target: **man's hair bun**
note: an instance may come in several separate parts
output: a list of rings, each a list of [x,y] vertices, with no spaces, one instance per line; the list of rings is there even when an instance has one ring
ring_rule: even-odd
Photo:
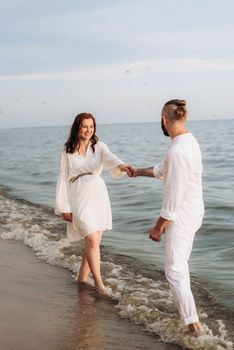
[[[187,115],[186,104],[186,100],[174,99],[173,100],[169,100],[169,101],[165,103],[164,107],[166,107],[170,108],[169,106],[171,106],[170,118],[172,120],[181,120],[186,119]]]
[[[185,107],[186,105],[186,101],[184,100],[176,99],[172,99],[174,100],[170,100],[164,104],[166,105],[164,106],[173,105],[174,105],[178,107],[181,106]]]
[[[178,100],[177,106],[179,107],[183,106],[181,107],[184,107],[186,106],[186,101],[184,100]]]
[[[176,120],[180,120],[186,118],[187,112],[185,107],[186,103],[184,100],[185,104],[178,104],[178,105],[175,111],[176,119]]]

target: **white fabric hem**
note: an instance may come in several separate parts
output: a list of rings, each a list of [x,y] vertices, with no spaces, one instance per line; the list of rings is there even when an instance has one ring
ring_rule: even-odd
[[[110,231],[112,230],[112,226],[111,228],[100,228],[92,230],[91,230],[92,232],[87,233],[83,234],[76,232],[76,235],[79,236],[75,239],[70,238],[72,237],[69,238],[70,235],[68,233],[67,236],[68,241],[72,243],[80,241],[84,239],[85,239],[85,237],[91,234],[96,232],[101,231],[104,233],[106,231]]]
[[[90,232],[84,235],[84,236],[81,238],[86,239],[84,238],[96,232],[101,232],[99,231],[103,232],[112,230],[112,228],[107,228],[103,229],[96,229],[91,231],[93,232]]]
[[[158,164],[154,165],[153,169],[153,173],[154,177],[159,179],[163,180],[163,176],[161,170],[162,164]]]
[[[117,165],[117,166],[110,170],[109,171],[112,177],[116,179],[122,179],[125,175],[126,173],[121,171],[119,167],[119,165],[124,165],[124,163],[122,162]]]
[[[168,220],[175,222],[177,218],[177,214],[170,212],[162,208],[160,212],[160,216],[165,219]]]
[[[199,319],[197,313],[196,315],[184,318],[183,319],[184,323],[186,324],[184,325],[187,325],[199,322]]]
[[[62,211],[57,209],[54,210],[56,211],[54,211],[56,215],[62,215],[64,213],[72,213],[72,212],[71,208],[67,208]]]

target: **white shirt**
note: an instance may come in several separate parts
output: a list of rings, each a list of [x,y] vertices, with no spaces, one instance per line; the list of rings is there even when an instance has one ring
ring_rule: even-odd
[[[169,148],[163,164],[155,165],[153,170],[155,178],[160,178],[164,181],[163,202],[160,214],[161,217],[171,221],[187,230],[196,230],[200,227],[204,213],[204,209],[202,189],[202,160],[200,148],[198,142],[190,132],[179,135],[173,139]]]

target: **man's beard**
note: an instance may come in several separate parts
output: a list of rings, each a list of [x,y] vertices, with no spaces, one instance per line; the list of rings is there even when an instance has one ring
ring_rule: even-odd
[[[168,137],[170,137],[170,135],[169,135],[167,130],[165,126],[164,125],[163,120],[161,120],[161,128],[162,130],[164,135]]]

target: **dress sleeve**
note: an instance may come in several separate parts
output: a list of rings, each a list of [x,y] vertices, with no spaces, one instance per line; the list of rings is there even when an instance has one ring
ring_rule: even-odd
[[[111,175],[115,178],[119,178],[124,176],[125,173],[120,170],[118,166],[121,164],[124,164],[124,162],[118,158],[115,154],[111,153],[111,152],[105,143],[101,142],[101,149],[102,161],[105,169],[109,171]]]
[[[67,155],[64,150],[61,154],[60,161],[59,172],[56,189],[55,209],[55,213],[58,214],[72,212],[71,207],[69,200],[69,189],[68,168],[68,162]]]
[[[167,220],[175,221],[182,202],[184,197],[188,181],[189,173],[189,167],[188,162],[185,156],[179,152],[175,152],[169,156],[167,160],[165,177],[164,179],[164,183],[163,202],[160,214],[160,216]]]

